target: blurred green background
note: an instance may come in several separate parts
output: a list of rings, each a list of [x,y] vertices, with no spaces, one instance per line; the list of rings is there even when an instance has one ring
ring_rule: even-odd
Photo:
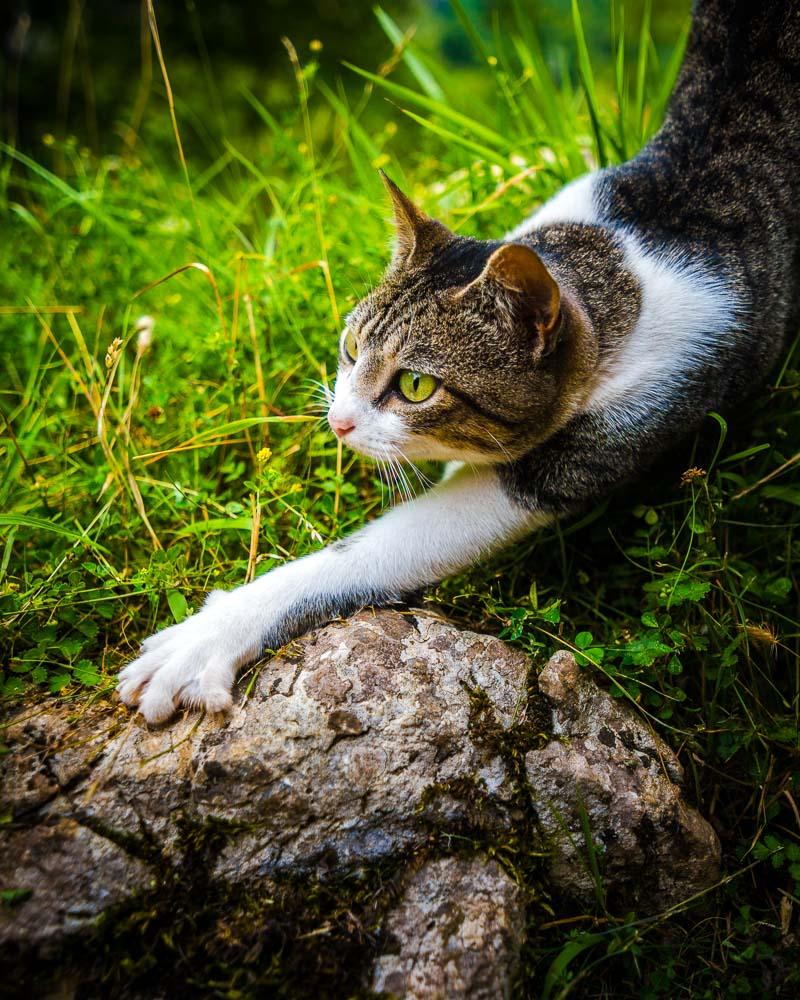
[[[221,135],[244,138],[261,130],[259,119],[239,96],[246,87],[275,114],[295,104],[296,94],[282,38],[289,37],[305,62],[310,53],[328,80],[340,74],[345,90],[357,90],[361,82],[341,67],[343,59],[373,69],[392,56],[393,48],[374,13],[374,4],[360,0],[332,0],[196,3],[192,0],[161,0],[155,4],[161,38],[187,147],[195,155],[212,151]],[[13,0],[3,15],[2,118],[5,136],[21,148],[34,149],[44,133],[59,139],[72,135],[97,152],[112,152],[131,139],[130,130],[144,120],[144,140],[154,142],[161,138],[144,112],[150,100],[163,94],[161,76],[150,49],[146,5],[138,0],[121,0],[112,4],[93,0]],[[403,29],[413,31],[417,50],[457,80],[464,105],[487,96],[495,84],[477,61],[475,49],[448,0],[387,0],[382,7]],[[570,0],[465,0],[462,7],[491,49],[492,37],[509,38],[515,17],[529,22],[540,38],[545,56],[556,77],[574,73],[575,48]],[[613,61],[610,4],[605,0],[581,0],[580,11],[600,79],[611,76]],[[652,41],[659,50],[673,43],[689,11],[689,0],[659,0],[650,11]],[[626,32],[635,42],[646,0],[625,2]],[[314,124],[321,139],[327,120],[319,115]]]

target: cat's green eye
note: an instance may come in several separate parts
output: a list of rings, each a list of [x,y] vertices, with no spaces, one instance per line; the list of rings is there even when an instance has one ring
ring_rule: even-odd
[[[351,361],[355,362],[358,356],[358,344],[354,334],[348,329],[344,338],[344,349],[346,354]]]
[[[431,375],[404,369],[400,374],[398,385],[401,393],[408,401],[418,403],[427,400],[435,391],[438,385],[438,380]]]

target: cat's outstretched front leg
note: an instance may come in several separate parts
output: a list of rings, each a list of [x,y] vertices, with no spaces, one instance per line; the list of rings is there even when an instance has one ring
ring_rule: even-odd
[[[181,704],[219,712],[231,706],[231,690],[238,668],[258,657],[264,648],[276,648],[303,632],[334,617],[350,614],[364,605],[390,602],[467,566],[484,554],[543,524],[546,517],[525,509],[509,499],[492,468],[475,471],[463,469],[423,496],[399,506],[350,537],[302,559],[284,565],[231,592],[213,592],[201,610],[183,622],[155,634],[143,643],[141,655],[119,673],[119,694],[128,705],[138,706],[149,723],[165,721]]]

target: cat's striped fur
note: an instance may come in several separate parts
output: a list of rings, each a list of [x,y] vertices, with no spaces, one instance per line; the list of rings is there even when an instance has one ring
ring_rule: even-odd
[[[237,667],[314,625],[367,604],[394,600],[459,569],[558,515],[567,514],[636,475],[707,413],[740,401],[770,370],[798,313],[798,226],[800,219],[800,4],[785,0],[699,0],[683,67],[664,125],[654,140],[632,161],[572,183],[504,240],[480,241],[458,237],[423,215],[390,184],[399,231],[395,258],[382,284],[353,312],[343,344],[331,424],[353,447],[371,454],[467,460],[427,494],[389,512],[350,538],[278,569],[231,593],[212,595],[199,613],[145,641],[142,655],[120,674],[120,695],[154,723],[166,719],[180,704],[225,709]],[[437,389],[423,401],[411,403],[398,391],[398,372],[407,368],[436,377]]]

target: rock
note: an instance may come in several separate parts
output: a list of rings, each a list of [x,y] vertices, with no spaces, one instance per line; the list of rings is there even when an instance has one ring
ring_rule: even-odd
[[[681,798],[683,771],[673,752],[624,702],[601,693],[568,652],[555,653],[539,677],[539,690],[551,702],[554,740],[526,755],[527,773],[540,824],[552,847],[549,876],[554,885],[588,902],[602,891],[611,909],[636,908],[645,913],[662,910],[713,884],[719,876],[720,844],[711,826]],[[588,851],[583,823],[587,823],[594,847]],[[600,884],[593,872],[592,854],[600,877]]]
[[[461,782],[476,782],[485,788],[484,821],[508,822],[511,787],[505,767],[497,751],[484,749],[469,737],[470,687],[485,691],[501,726],[509,726],[525,692],[526,658],[494,638],[460,631],[434,617],[371,611],[303,638],[262,669],[247,700],[243,698],[227,720],[189,715],[168,727],[153,731],[120,708],[71,725],[68,704],[20,720],[8,730],[16,752],[7,757],[3,782],[8,807],[23,816],[38,804],[42,821],[65,816],[92,829],[105,829],[118,843],[125,839],[141,857],[156,851],[164,862],[179,867],[185,860],[188,827],[211,823],[225,830],[224,845],[212,862],[218,876],[237,882],[283,870],[310,869],[322,871],[370,861],[425,843],[428,833],[419,811],[427,789],[439,788],[426,813],[452,823],[466,815],[467,807],[447,791]],[[5,851],[0,876],[25,888],[25,876],[7,870],[11,859]],[[35,893],[17,908],[20,915],[37,912],[44,899]],[[97,893],[113,890],[101,868],[95,875]],[[73,885],[75,912],[84,912],[79,884]],[[13,924],[24,934],[25,920]],[[241,694],[252,677],[240,682]]]
[[[508,995],[522,940],[524,927],[523,893],[494,861],[487,862],[479,858],[468,859],[447,858],[425,864],[407,880],[402,898],[389,917],[385,929],[392,946],[391,952],[382,954],[375,963],[371,986],[374,991],[398,997],[445,1000],[467,997],[490,1000]]]
[[[14,834],[3,840],[2,886],[30,894],[29,899],[17,904],[13,911],[0,913],[0,945],[15,942],[30,946],[42,945],[45,952],[49,942],[60,940],[97,919],[111,906],[145,886],[152,876],[146,865],[109,840],[70,819],[62,818]]]
[[[559,890],[583,900],[596,894],[580,821],[584,806],[608,903],[632,903],[646,910],[666,905],[710,885],[718,874],[719,846],[711,828],[680,796],[681,768],[676,758],[627,705],[601,691],[564,652],[552,658],[539,679],[544,699],[529,695],[529,660],[495,638],[464,631],[426,613],[367,612],[309,635],[241,678],[235,710],[225,719],[187,715],[163,729],[151,729],[121,706],[103,702],[88,708],[62,702],[28,710],[13,719],[5,732],[11,751],[0,760],[3,807],[13,818],[0,832],[0,884],[15,891],[13,907],[0,910],[0,939],[20,950],[48,951],[92,925],[109,908],[153,890],[182,893],[178,906],[185,910],[196,877],[207,887],[277,886],[281,879],[330,879],[386,864],[399,871],[404,896],[396,911],[379,913],[399,951],[380,956],[373,979],[409,996],[501,996],[512,973],[521,917],[521,894],[495,864],[443,858],[452,832],[481,843],[530,842],[531,856],[543,852],[543,872]],[[529,788],[544,840],[531,843],[534,815],[524,796]],[[538,734],[552,711],[552,736]]]

